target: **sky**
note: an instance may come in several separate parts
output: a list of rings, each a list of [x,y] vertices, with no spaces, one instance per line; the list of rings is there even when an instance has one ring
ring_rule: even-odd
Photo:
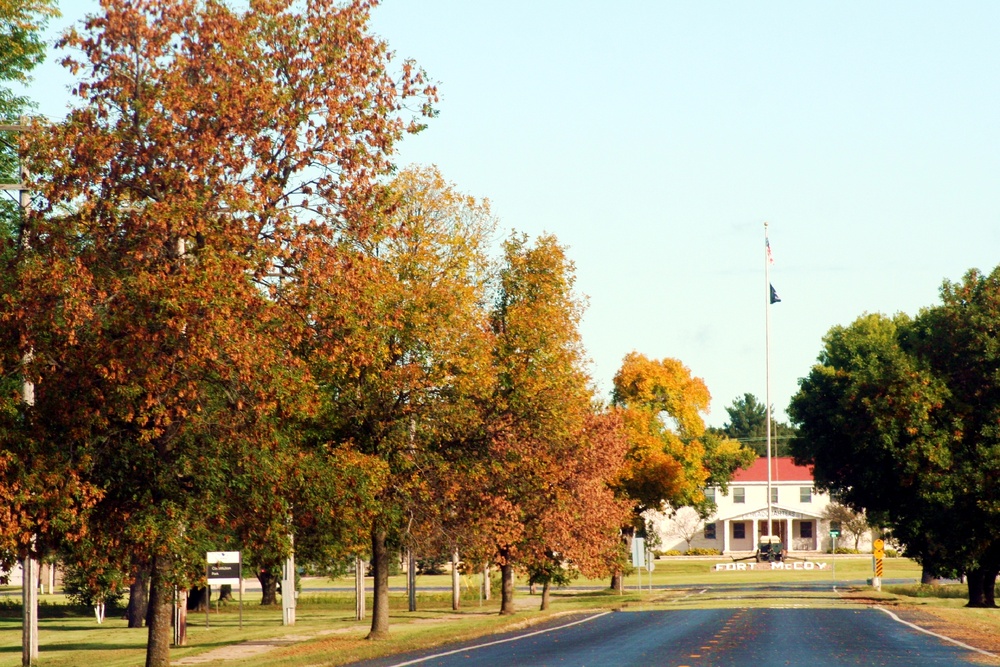
[[[580,328],[595,385],[606,398],[623,357],[633,350],[655,359],[676,358],[705,381],[713,397],[706,423],[723,427],[733,400],[749,392],[763,402],[769,390],[777,419],[786,420],[785,408],[820,353],[824,333],[865,313],[912,314],[936,303],[943,280],[958,281],[972,267],[988,272],[1000,263],[1000,17],[1000,3],[829,2],[518,0],[385,0],[373,13],[372,30],[386,40],[398,59],[413,58],[440,87],[439,115],[423,133],[402,142],[397,163],[435,164],[460,191],[489,200],[502,232],[554,233],[576,265],[576,289],[589,303]],[[67,109],[71,79],[50,57],[28,90],[43,115],[60,119]],[[62,19],[51,24],[51,34],[97,8],[96,0],[61,0]],[[766,326],[765,226],[774,257],[769,278],[782,301],[770,307],[770,326]]]

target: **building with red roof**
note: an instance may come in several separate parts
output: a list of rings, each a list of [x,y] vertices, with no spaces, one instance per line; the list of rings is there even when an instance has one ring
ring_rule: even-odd
[[[748,468],[737,470],[725,494],[719,486],[705,489],[706,495],[716,503],[716,512],[705,521],[695,518],[693,510],[684,509],[660,522],[659,530],[665,549],[687,550],[689,537],[691,548],[714,548],[724,554],[743,554],[755,552],[761,536],[777,535],[787,552],[819,552],[830,548],[829,523],[824,518],[824,510],[831,501],[828,494],[816,492],[812,467],[796,465],[791,457],[771,457],[771,527],[768,529],[768,463],[766,458],[758,458]]]

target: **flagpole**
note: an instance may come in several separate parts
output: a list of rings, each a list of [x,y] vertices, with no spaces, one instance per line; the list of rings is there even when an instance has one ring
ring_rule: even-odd
[[[772,481],[771,416],[770,383],[770,323],[771,285],[769,275],[769,269],[771,258],[769,250],[768,223],[764,221],[765,243],[765,348],[766,384],[765,391],[766,422],[767,472],[767,534],[770,538],[772,531]]]

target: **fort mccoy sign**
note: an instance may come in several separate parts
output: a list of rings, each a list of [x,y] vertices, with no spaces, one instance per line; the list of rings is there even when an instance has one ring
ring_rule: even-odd
[[[799,561],[793,562],[743,562],[717,563],[712,566],[710,571],[716,572],[769,571],[775,570],[790,571],[823,571],[829,569],[829,564],[821,562]]]

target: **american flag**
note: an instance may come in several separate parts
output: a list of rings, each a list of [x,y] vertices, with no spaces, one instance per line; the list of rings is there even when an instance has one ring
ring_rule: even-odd
[[[769,242],[769,239],[766,238],[765,241],[766,249],[766,253],[769,263],[774,264],[774,260]]]

